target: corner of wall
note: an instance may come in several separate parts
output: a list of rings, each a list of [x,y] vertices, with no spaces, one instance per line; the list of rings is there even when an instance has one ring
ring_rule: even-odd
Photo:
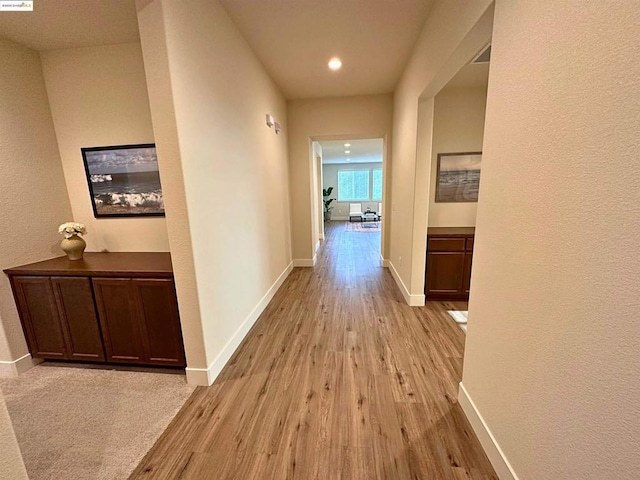
[[[425,294],[411,294],[399,274],[392,262],[390,260],[386,260],[388,264],[390,271],[404,298],[406,302],[409,306],[425,306]]]
[[[186,368],[187,383],[191,385],[206,386],[212,385],[252,327],[285,281],[294,268],[294,262],[291,262],[280,275],[236,331],[220,352],[214,361],[206,368]]]
[[[26,354],[13,361],[0,361],[0,378],[9,378],[18,376],[25,372],[36,365],[44,361],[41,359],[32,358],[30,354]]]
[[[461,381],[459,387],[458,401],[469,422],[496,472],[500,480],[519,480],[519,478],[513,469],[505,454],[499,445],[478,409]]]

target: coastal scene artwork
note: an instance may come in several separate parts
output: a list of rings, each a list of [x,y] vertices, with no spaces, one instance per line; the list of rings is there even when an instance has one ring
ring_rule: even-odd
[[[435,202],[478,202],[478,197],[482,152],[473,152],[471,153],[444,153],[438,154],[438,165],[437,170],[436,193]]]
[[[155,144],[143,144],[139,145],[130,145],[103,147],[81,148],[95,217],[159,216],[164,216],[164,205],[157,160]]]

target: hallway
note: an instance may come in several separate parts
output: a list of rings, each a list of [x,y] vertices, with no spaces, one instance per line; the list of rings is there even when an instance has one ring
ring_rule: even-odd
[[[390,273],[379,266],[380,233],[347,232],[345,222],[333,222],[326,228],[326,238],[315,268],[295,268],[211,388],[199,387],[130,478],[195,479],[439,479],[497,479],[456,400],[461,375],[464,334],[446,314],[448,303],[431,303],[426,308],[407,307]]]

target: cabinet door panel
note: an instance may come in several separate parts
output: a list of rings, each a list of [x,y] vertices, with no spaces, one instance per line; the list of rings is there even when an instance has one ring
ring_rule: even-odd
[[[124,278],[93,278],[93,284],[98,314],[103,336],[107,360],[112,362],[145,363],[144,353],[132,285],[132,280]]]
[[[156,364],[185,366],[184,352],[174,285],[173,281],[169,279],[134,279],[133,282],[138,311],[140,315],[141,327],[145,349],[146,362]]]
[[[60,317],[67,343],[68,354],[70,359],[97,361],[104,361],[105,357],[103,349],[101,336],[96,313],[90,279],[85,277],[52,277],[51,281]]]
[[[427,255],[427,285],[426,294],[460,295],[462,292],[462,286],[465,252],[429,252]]]
[[[39,358],[66,359],[67,355],[64,336],[55,301],[54,294],[49,277],[16,276],[12,280],[18,307],[32,356]]]
[[[471,275],[472,255],[471,253],[466,253],[465,256],[464,264],[463,285],[463,289],[464,293],[469,294],[470,288]]]

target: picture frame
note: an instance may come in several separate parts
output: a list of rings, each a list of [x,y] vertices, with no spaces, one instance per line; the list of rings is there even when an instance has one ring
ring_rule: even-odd
[[[137,144],[81,148],[84,165],[93,210],[95,218],[156,216],[165,217],[164,205],[155,144]]]
[[[478,195],[482,156],[482,152],[464,152],[462,153],[439,153],[437,159],[437,168],[435,202],[441,203],[478,202]]]

